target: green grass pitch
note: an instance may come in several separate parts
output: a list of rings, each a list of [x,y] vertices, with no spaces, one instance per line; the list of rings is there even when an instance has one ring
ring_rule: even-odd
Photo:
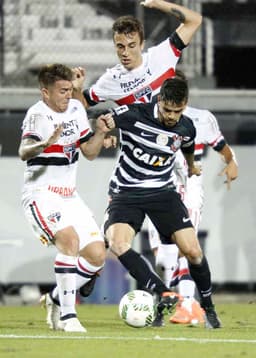
[[[256,301],[244,303],[217,304],[217,310],[223,324],[223,329],[208,330],[201,326],[174,325],[169,323],[166,316],[165,327],[157,328],[150,327],[142,328],[133,328],[125,325],[119,317],[117,305],[78,305],[79,320],[87,327],[87,334],[75,333],[67,333],[49,330],[45,322],[45,310],[38,306],[0,306],[0,357],[7,358],[15,357],[24,358],[52,357],[61,358],[97,357],[116,358],[146,358],[150,357],[195,358],[237,358],[251,358],[256,357]]]

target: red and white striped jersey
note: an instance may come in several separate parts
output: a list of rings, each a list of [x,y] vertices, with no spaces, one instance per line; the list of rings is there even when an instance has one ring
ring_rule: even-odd
[[[143,62],[139,67],[129,71],[119,64],[107,70],[90,89],[85,91],[84,94],[90,105],[92,105],[102,101],[111,100],[115,102],[119,105],[137,103],[144,103],[151,102],[153,97],[159,93],[161,86],[165,79],[173,77],[175,73],[175,68],[181,54],[181,50],[176,47],[172,41],[172,37],[167,39],[156,46],[149,48],[143,55]]]
[[[200,161],[204,151],[206,145],[211,146],[214,150],[219,151],[223,148],[226,143],[222,133],[221,132],[216,118],[209,110],[199,109],[187,106],[183,114],[187,116],[192,119],[193,123],[196,128],[195,149],[195,160]]]
[[[226,142],[224,137],[220,130],[216,117],[208,110],[194,108],[189,106],[187,106],[184,111],[183,114],[191,119],[196,129],[195,146],[195,150],[194,154],[196,162],[200,162],[205,150],[206,146],[211,146],[214,150],[219,151],[225,146]],[[175,168],[180,172],[180,176],[178,173],[178,181],[180,184],[184,183],[184,177],[182,181],[182,176],[187,176],[187,172],[186,163],[185,159],[181,152],[177,152],[175,162]],[[198,176],[198,181],[201,181],[202,176]]]
[[[199,165],[205,149],[207,145],[211,147],[218,152],[225,146],[226,142],[224,137],[220,130],[216,117],[208,110],[200,109],[187,106],[183,113],[185,115],[191,118],[196,129],[195,146],[195,160]],[[174,171],[177,177],[177,189],[183,197],[183,201],[189,210],[190,214],[195,210],[201,212],[203,203],[203,176],[193,176],[189,178],[187,176],[187,167],[185,159],[180,150],[176,155]],[[198,226],[199,219],[197,225],[193,222],[194,226]]]
[[[80,102],[72,98],[65,112],[58,113],[49,108],[43,101],[39,101],[29,108],[23,121],[22,134],[22,139],[27,138],[32,138],[39,141],[48,139],[52,134],[57,125],[62,124],[64,129],[60,137],[56,143],[48,147],[39,155],[27,161],[27,166],[25,170],[25,180],[24,189],[29,190],[46,186],[49,190],[64,196],[68,196],[72,195],[75,189],[76,183],[77,161],[78,161],[80,144],[89,140],[93,133],[87,117],[86,111]]]

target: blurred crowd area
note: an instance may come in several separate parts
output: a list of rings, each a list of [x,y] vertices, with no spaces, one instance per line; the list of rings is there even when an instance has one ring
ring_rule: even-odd
[[[108,13],[104,13],[98,5],[96,1],[81,2],[77,0],[59,0],[55,1],[47,0],[3,0],[3,30],[2,49],[3,51],[1,69],[3,86],[33,86],[35,83],[35,75],[41,65],[48,63],[60,62],[72,66],[82,65],[90,68],[88,72],[93,73],[108,64],[112,65],[115,61],[112,45],[111,34],[112,16]]]
[[[47,63],[60,62],[72,66],[84,66],[87,70],[87,84],[92,83],[104,70],[117,62],[112,40],[112,23],[118,16],[128,14],[133,15],[141,19],[145,26],[146,40],[146,47],[151,46],[165,38],[176,28],[178,24],[173,16],[166,16],[159,11],[143,8],[138,0],[43,0],[0,0],[0,86],[5,87],[36,87],[36,75],[40,66]],[[191,79],[195,79],[200,87],[255,88],[256,76],[253,67],[256,56],[256,26],[255,22],[256,0],[177,0],[175,2],[195,10],[203,14],[204,18],[203,24],[190,45],[184,53],[180,63],[181,67]],[[239,71],[240,67],[246,68],[246,73]]]

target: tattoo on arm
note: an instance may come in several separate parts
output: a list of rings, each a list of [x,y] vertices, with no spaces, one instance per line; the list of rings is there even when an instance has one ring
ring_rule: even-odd
[[[176,17],[180,22],[184,23],[185,21],[185,15],[180,11],[176,9],[172,9],[171,8],[170,13]]]
[[[27,138],[22,141],[20,145],[19,152],[21,157],[25,158],[25,160],[31,159],[32,158],[40,154],[45,148],[46,147],[44,142],[35,141],[34,139]]]

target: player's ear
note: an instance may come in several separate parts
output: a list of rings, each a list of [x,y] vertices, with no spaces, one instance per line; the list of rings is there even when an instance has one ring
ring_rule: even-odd
[[[46,98],[49,96],[49,92],[47,88],[43,87],[41,88],[41,92],[44,98],[45,96]]]
[[[145,46],[145,40],[143,40],[141,44],[141,50],[143,50]]]

